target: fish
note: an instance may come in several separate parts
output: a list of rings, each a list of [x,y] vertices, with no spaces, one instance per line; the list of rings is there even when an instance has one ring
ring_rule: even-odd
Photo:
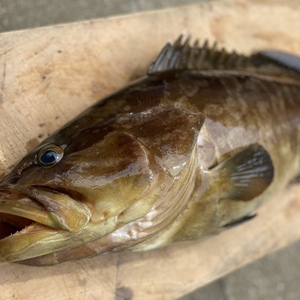
[[[300,57],[287,53],[275,51],[261,51],[248,55],[240,54],[203,43],[181,35],[174,43],[168,43],[150,66],[146,75],[98,102],[46,139],[22,159],[0,182],[0,264],[13,263],[42,266],[57,264],[66,261],[123,251],[143,251],[219,233],[231,227],[253,219],[259,207],[300,176]]]

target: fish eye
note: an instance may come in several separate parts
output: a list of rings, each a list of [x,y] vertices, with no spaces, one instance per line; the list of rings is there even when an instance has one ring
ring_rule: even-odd
[[[39,151],[37,158],[39,164],[44,167],[52,167],[58,163],[62,158],[64,154],[64,150],[60,147],[55,145],[51,145],[43,148]]]

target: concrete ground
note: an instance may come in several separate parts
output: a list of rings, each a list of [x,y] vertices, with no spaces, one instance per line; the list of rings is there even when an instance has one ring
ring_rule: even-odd
[[[179,300],[300,300],[300,259],[299,255],[300,247],[300,241],[293,245],[265,257],[245,267],[230,274],[223,278],[197,290],[192,293],[187,295]]]
[[[182,300],[291,300],[296,300],[300,299],[300,258],[299,254],[300,250],[300,240],[299,242],[276,253],[272,254],[225,277],[182,298]],[[25,0],[0,0],[0,32],[63,23],[128,13],[145,10],[156,9],[186,4],[200,2],[205,0],[105,0]]]

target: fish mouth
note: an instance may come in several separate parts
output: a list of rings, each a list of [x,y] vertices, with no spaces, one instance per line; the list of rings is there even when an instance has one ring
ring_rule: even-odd
[[[70,194],[46,187],[42,186],[30,186],[29,188],[19,187],[17,189],[9,187],[2,189],[0,186],[0,221],[4,232],[14,231],[14,229],[23,229],[33,223],[37,223],[45,226],[49,228],[54,228],[60,230],[64,230],[72,232],[76,232],[83,228],[88,222],[90,218],[90,211],[85,205],[75,199]],[[7,235],[0,232],[0,236]]]
[[[28,257],[39,256],[39,251],[35,251],[29,250],[30,254],[24,254],[31,248],[37,247],[39,249],[42,240],[53,240],[58,239],[63,243],[63,236],[70,236],[84,228],[90,219],[90,212],[88,208],[80,202],[75,200],[68,195],[57,191],[41,187],[20,188],[16,189],[10,187],[0,188],[0,262],[18,261]],[[43,255],[47,252],[53,252],[50,247],[60,248],[62,244],[58,243],[61,245],[53,246],[48,245],[48,249],[42,249]]]
[[[4,239],[15,234],[19,234],[26,228],[35,224],[41,224],[45,225],[45,228],[50,228],[54,226],[48,221],[50,220],[49,215],[38,202],[28,197],[16,190],[5,189],[0,191],[0,240]]]
[[[37,222],[25,218],[3,213],[0,213],[0,240],[4,239],[21,231],[27,227]]]

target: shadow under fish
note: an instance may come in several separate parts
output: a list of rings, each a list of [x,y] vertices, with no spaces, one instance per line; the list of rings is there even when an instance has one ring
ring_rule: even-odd
[[[90,108],[44,141],[18,163],[11,173],[0,182],[0,262],[14,262],[37,265],[55,264],[68,260],[125,250],[141,251],[166,245],[175,242],[200,238],[251,219],[257,208],[300,174],[300,58],[286,53],[266,51],[247,56],[208,46],[207,41],[200,47],[197,40],[192,46],[188,37],[185,41],[181,36],[172,44],[168,43],[150,67],[146,76],[129,85]]]

